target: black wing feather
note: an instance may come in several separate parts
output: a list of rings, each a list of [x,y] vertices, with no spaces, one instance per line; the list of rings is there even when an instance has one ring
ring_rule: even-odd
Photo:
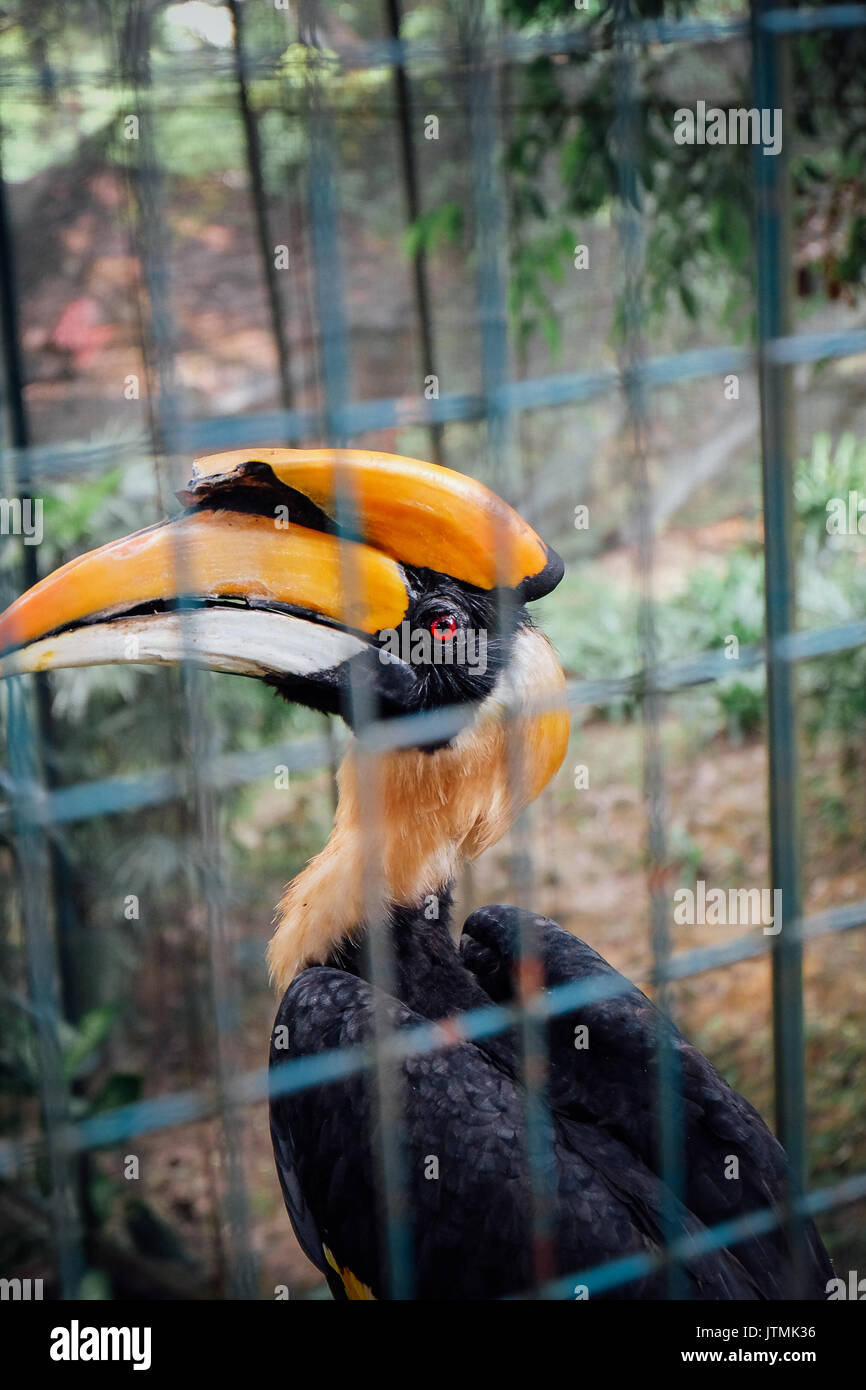
[[[565,1113],[592,1119],[623,1139],[653,1172],[659,1172],[656,1061],[661,1028],[673,1044],[681,1075],[686,1205],[708,1227],[768,1207],[780,1211],[786,1196],[787,1172],[785,1153],[753,1106],[734,1091],[701,1052],[686,1040],[641,991],[629,983],[592,948],[546,918],[501,905],[479,908],[465,922],[460,954],[493,1000],[501,1002],[511,997],[518,933],[530,933],[543,964],[545,986],[602,978],[624,994],[586,1006],[550,1020],[550,1104]],[[782,1229],[738,1243],[736,1253],[767,1299],[791,1297],[791,1261]],[[833,1268],[811,1221],[807,1228],[809,1267],[804,1271],[807,1297],[824,1299]],[[575,1026],[582,1024],[590,1030],[587,1050],[575,1049]],[[739,1180],[725,1177],[731,1157],[738,1160]]]
[[[414,1296],[429,1299],[494,1298],[524,1289],[532,1283],[531,1196],[524,1141],[525,1101],[517,1082],[475,1045],[460,1044],[410,1057],[402,1064],[401,1130],[413,1253]],[[270,1110],[276,1157],[290,1214],[302,1241],[326,1242],[336,1259],[381,1298],[388,1294],[380,1252],[382,1214],[377,1192],[371,1076],[359,1074],[293,1094],[273,1096]],[[657,1254],[661,1249],[663,1191],[657,1178],[619,1136],[559,1114],[551,1134],[545,1178],[552,1194],[556,1273],[566,1274],[630,1255]],[[368,984],[341,970],[319,967],[305,970],[286,991],[276,1021],[288,1027],[291,1056],[313,1055],[331,1047],[368,1044],[374,1033],[374,992]],[[689,1296],[700,1300],[759,1297],[753,1281],[728,1251],[686,1263]],[[613,1298],[664,1298],[665,1274],[656,1271],[613,1292]],[[390,1027],[403,1029],[426,1021],[396,1000],[379,998]],[[676,1218],[681,1235],[699,1233],[704,1227],[681,1207]],[[431,1158],[436,1160],[438,1175],[431,1178]],[[283,1061],[285,1053],[272,1053],[272,1061]]]

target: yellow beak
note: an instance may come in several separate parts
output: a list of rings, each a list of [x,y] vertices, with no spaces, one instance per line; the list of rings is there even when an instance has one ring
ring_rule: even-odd
[[[344,522],[339,513],[341,498],[360,537],[403,564],[430,569],[485,590],[500,587],[514,590],[524,602],[550,592],[562,576],[562,562],[519,514],[483,484],[455,471],[415,459],[363,450],[302,450],[265,448],[228,451],[196,459],[186,499],[192,502],[238,486],[272,488],[275,482],[309,500],[333,522]]]
[[[361,451],[259,450],[232,451],[197,460],[184,500],[189,509],[176,520],[151,527],[83,555],[42,580],[0,615],[0,675],[102,662],[171,662],[190,658],[210,667],[259,675],[322,677],[327,683],[340,664],[356,656],[383,630],[398,629],[408,611],[419,569],[436,572],[480,589],[508,588],[524,599],[548,591],[560,578],[562,564],[518,514],[482,485],[455,472],[419,461]]]

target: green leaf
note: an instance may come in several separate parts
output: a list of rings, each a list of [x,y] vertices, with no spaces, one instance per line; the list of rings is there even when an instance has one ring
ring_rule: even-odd
[[[63,1072],[68,1081],[75,1078],[93,1053],[102,1045],[109,1035],[117,1015],[117,1005],[113,1003],[96,1007],[87,1012],[76,1027],[72,1030],[72,1035],[63,1052]]]
[[[91,1269],[86,1271],[81,1280],[78,1291],[78,1299],[92,1301],[105,1301],[111,1299],[111,1286],[108,1274],[102,1269]]]
[[[119,467],[90,482],[76,484],[74,488],[64,489],[61,494],[43,496],[44,527],[53,542],[63,548],[74,546],[87,537],[94,516],[100,506],[108,497],[116,494],[122,482],[123,470]]]
[[[463,206],[457,202],[447,202],[420,215],[406,231],[403,241],[404,254],[413,260],[422,250],[429,254],[433,252],[440,243],[447,242],[455,243],[462,233],[464,221]]]
[[[88,1194],[91,1207],[99,1223],[103,1224],[111,1213],[111,1209],[120,1190],[120,1185],[104,1172],[97,1168],[92,1168],[88,1185]]]
[[[134,1103],[139,1100],[143,1089],[143,1079],[141,1075],[129,1072],[116,1072],[108,1076],[91,1102],[90,1111],[94,1114]]]

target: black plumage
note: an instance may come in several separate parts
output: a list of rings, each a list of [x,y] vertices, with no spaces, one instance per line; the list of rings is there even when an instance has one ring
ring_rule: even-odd
[[[392,923],[398,998],[380,1001],[390,1026],[398,1029],[511,997],[517,928],[533,933],[547,985],[600,978],[627,991],[616,999],[593,1003],[550,1022],[548,1168],[540,1175],[551,1196],[553,1243],[547,1273],[562,1276],[628,1256],[660,1254],[666,1231],[658,1158],[655,1038],[659,1026],[667,1028],[682,1069],[685,1167],[684,1202],[673,1206],[674,1235],[698,1234],[708,1226],[784,1201],[785,1155],[759,1116],[634,986],[629,986],[596,952],[544,918],[527,916],[521,924],[514,909],[491,906],[467,919],[458,954],[444,920],[429,923],[420,912],[396,908]],[[515,1038],[507,1034],[411,1057],[402,1065],[403,1149],[417,1298],[496,1298],[528,1288],[538,1271],[532,1243],[532,1197],[525,1145],[526,1113]],[[305,1248],[339,1292],[343,1285],[323,1258],[323,1247],[376,1297],[387,1297],[372,1129],[374,1111],[369,1074],[273,1099],[271,1118],[277,1164],[290,1215]],[[332,965],[304,970],[285,992],[276,1023],[286,1026],[293,1057],[371,1041],[374,991],[363,978],[364,946],[345,948]],[[778,1230],[684,1262],[682,1295],[697,1300],[783,1298],[789,1294],[790,1263],[783,1233]],[[833,1270],[812,1227],[805,1295],[820,1299]],[[658,1268],[606,1295],[621,1298],[664,1298],[667,1274]],[[576,1024],[589,1027],[589,1046],[583,1051],[573,1047]],[[739,1159],[739,1180],[724,1178],[730,1156]],[[285,1060],[285,1050],[272,1049],[272,1064]]]

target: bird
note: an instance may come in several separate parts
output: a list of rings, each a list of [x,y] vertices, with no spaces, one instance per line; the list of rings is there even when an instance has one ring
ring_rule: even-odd
[[[338,1300],[492,1300],[575,1284],[574,1298],[745,1300],[824,1299],[833,1268],[813,1223],[803,1217],[798,1249],[788,1236],[789,1171],[785,1153],[757,1111],[650,1000],[586,943],[542,915],[503,903],[475,909],[457,932],[452,898],[459,868],[499,841],[560,768],[570,735],[564,671],[528,605],[553,591],[565,572],[561,558],[507,502],[470,475],[415,459],[364,450],[250,447],[195,459],[179,515],[87,553],[38,582],[0,615],[0,676],[111,662],[192,663],[263,680],[289,701],[344,718],[350,729],[332,832],[326,845],[288,886],[277,907],[267,963],[281,999],[270,1040],[270,1126],[278,1178],[297,1239]],[[286,1061],[327,1059],[340,1049],[364,1050],[435,1024],[433,1045],[396,1050],[390,1063],[406,1259],[400,1267],[385,1236],[382,1098],[369,1067],[332,1073],[300,1089],[281,1084]],[[668,1184],[661,1159],[659,1057],[665,1050],[680,1092],[681,1182]],[[514,1004],[578,985],[573,1008],[535,1016],[544,1067],[530,1056]],[[504,1007],[503,1028],[471,1036],[458,1027],[463,1014]],[[751,1216],[758,1224],[713,1240],[713,1228]]]

